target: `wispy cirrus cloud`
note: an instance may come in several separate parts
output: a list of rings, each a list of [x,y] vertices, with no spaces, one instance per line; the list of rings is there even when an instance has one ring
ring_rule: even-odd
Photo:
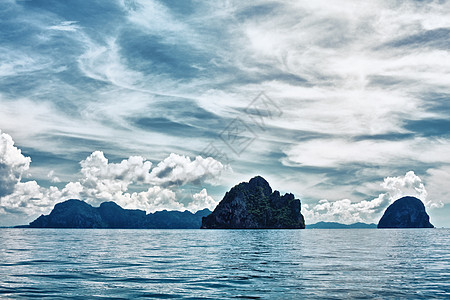
[[[53,30],[74,32],[81,28],[76,24],[79,22],[75,21],[64,21],[60,23],[61,24],[51,26],[47,29]]]

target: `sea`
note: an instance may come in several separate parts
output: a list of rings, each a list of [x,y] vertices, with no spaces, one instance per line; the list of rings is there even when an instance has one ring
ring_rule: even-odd
[[[338,299],[450,299],[450,229],[317,229],[295,230],[149,230],[85,229],[0,229],[0,298],[13,299],[47,298],[52,299],[134,299],[138,298],[175,299]]]

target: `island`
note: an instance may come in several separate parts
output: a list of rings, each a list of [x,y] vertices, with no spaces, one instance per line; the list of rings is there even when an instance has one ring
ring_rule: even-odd
[[[344,224],[336,222],[324,222],[322,221],[317,223],[313,224],[306,225],[306,229],[376,229],[377,225],[372,223],[368,224],[369,223],[356,222],[358,223],[348,224]]]
[[[388,207],[384,213],[378,224],[377,228],[435,228],[429,221],[429,216],[426,212],[425,207],[422,201],[415,197],[407,196],[397,200]]]
[[[202,217],[208,215],[212,212],[207,209],[197,211],[195,214],[188,211],[159,211],[147,214],[145,211],[139,210],[124,209],[114,202],[104,202],[98,207],[94,207],[83,201],[75,199],[71,199],[57,204],[49,215],[42,215],[28,225],[19,227],[38,228],[105,228],[128,229],[198,229],[201,225]]]
[[[305,223],[304,218],[301,212],[301,203],[299,199],[295,199],[294,195],[290,193],[281,196],[278,190],[273,191],[268,182],[260,176],[256,176],[248,182],[243,182],[235,186],[228,191],[213,212],[202,219],[202,229],[305,229]]]

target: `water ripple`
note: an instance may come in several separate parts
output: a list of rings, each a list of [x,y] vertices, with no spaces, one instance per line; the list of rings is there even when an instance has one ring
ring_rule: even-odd
[[[354,298],[362,299],[377,298],[406,298],[411,299],[450,298],[450,229],[413,230],[260,230],[94,230],[0,229],[0,297],[21,299],[28,298],[112,299],[146,298],[167,299],[171,298],[198,299],[238,298],[245,299],[326,298],[331,299]]]

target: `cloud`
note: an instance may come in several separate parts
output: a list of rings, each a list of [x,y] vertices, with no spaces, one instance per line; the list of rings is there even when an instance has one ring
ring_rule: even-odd
[[[60,177],[55,176],[54,173],[55,173],[54,170],[51,170],[47,175],[47,176],[50,180],[53,183],[57,183],[62,181],[58,178]]]
[[[39,58],[37,59],[27,54],[20,51],[12,51],[11,49],[0,47],[0,78],[2,77],[17,76],[22,74],[26,74],[37,71],[49,66],[49,62]]]
[[[192,195],[193,199],[193,201],[189,203],[187,207],[190,211],[194,212],[202,209],[207,208],[210,210],[214,210],[218,203],[218,201],[216,201],[210,196],[208,196],[207,191],[206,189],[202,189],[201,191]]]
[[[57,203],[63,200],[74,198],[78,194],[71,190],[72,184],[70,184],[61,190],[56,187],[52,186],[48,188],[41,187],[36,181],[30,181],[28,182],[21,182],[17,183],[13,193],[9,195],[0,198],[0,205],[3,209],[5,213],[11,214],[16,216],[18,220],[22,220],[24,216],[27,217],[32,216],[34,217],[44,213],[49,213],[50,209]]]
[[[385,192],[378,195],[378,197],[371,200],[364,200],[360,202],[353,202],[349,199],[345,199],[334,201],[330,201],[326,199],[320,200],[317,204],[313,205],[303,204],[302,211],[308,223],[315,223],[320,221],[337,222],[348,224],[358,222],[377,223],[382,214],[387,207],[396,200],[404,196],[413,196],[422,200],[428,208],[439,207],[443,206],[442,202],[434,200],[427,200],[428,194],[420,177],[416,175],[413,171],[409,171],[404,176],[392,177],[386,177],[381,185]]]
[[[99,182],[114,181],[118,181],[123,182],[124,185],[122,190],[126,190],[129,184],[135,182],[149,182],[149,172],[152,166],[152,162],[146,161],[140,156],[132,156],[127,159],[123,160],[119,163],[109,163],[108,160],[101,151],[95,151],[84,160],[80,162],[81,167],[81,172],[83,175],[84,179],[83,183],[88,186],[92,186]]]
[[[51,26],[47,29],[61,31],[65,31],[74,32],[81,28],[80,27],[80,26],[76,24],[79,22],[75,21],[64,21],[60,23],[61,24]]]
[[[101,151],[95,151],[80,163],[82,178],[76,185],[80,187],[78,191],[79,197],[96,206],[104,201],[114,201],[127,208],[140,208],[150,212],[160,209],[181,209],[186,207],[176,199],[175,192],[165,187],[177,188],[190,183],[198,183],[202,180],[208,181],[219,176],[224,165],[210,157],[206,158],[198,156],[193,161],[188,157],[172,153],[152,170],[152,163],[139,156],[133,156],[118,163],[110,163]],[[133,184],[143,186],[152,185],[147,191],[128,193],[129,187]]]
[[[433,202],[427,206],[431,208],[440,208],[444,203],[446,204],[450,203],[450,190],[446,188],[446,187],[450,181],[450,166],[447,165],[437,166],[438,167],[428,169],[426,173],[427,177],[426,176],[427,189],[429,192],[428,200]]]
[[[217,204],[204,188],[198,193],[194,194],[189,201],[177,198],[176,190],[185,184],[198,184],[202,181],[207,182],[218,178],[224,167],[220,162],[210,157],[204,158],[198,155],[193,161],[188,157],[172,153],[152,170],[152,163],[139,156],[132,156],[117,163],[110,163],[102,151],[96,151],[80,162],[80,180],[67,183],[62,189],[52,186],[48,188],[42,187],[35,181],[21,182],[22,175],[29,170],[31,159],[22,155],[21,150],[15,147],[12,137],[2,132],[0,142],[0,168],[2,176],[0,178],[0,212],[4,214],[11,214],[19,216],[35,216],[41,213],[47,213],[56,203],[72,198],[81,199],[95,206],[105,201],[113,201],[125,208],[136,209],[142,209],[148,212],[152,212],[165,209],[170,210],[189,210],[193,212],[205,208],[213,209]],[[51,182],[60,182],[59,178],[54,175],[53,169],[47,175]],[[142,190],[132,192],[130,188]]]
[[[443,139],[416,138],[405,140],[383,140],[369,139],[358,141],[347,139],[314,139],[309,141],[299,142],[295,145],[291,146],[284,150],[286,157],[281,160],[286,165],[298,165],[320,167],[332,167],[343,166],[346,164],[357,164],[380,165],[397,164],[402,160],[407,162],[416,161],[432,163],[445,162],[450,163],[450,158],[447,154],[450,149],[450,141]]]
[[[405,196],[414,196],[422,200],[422,201],[426,201],[428,194],[422,181],[420,177],[416,175],[413,171],[408,171],[405,176],[391,177],[386,177],[383,182],[382,187],[387,190],[391,198],[396,199]],[[430,204],[432,202],[425,202]]]
[[[2,133],[0,129],[0,197],[5,196],[10,194],[14,191],[16,184],[20,182],[23,175],[29,168],[31,159],[22,155],[21,150],[14,146],[14,142],[11,136],[5,133]]]
[[[138,1],[133,2],[136,5],[130,6],[127,1],[123,1],[122,5],[127,11],[129,21],[139,26],[143,30],[147,32],[148,34],[160,36],[167,43],[177,44],[182,43],[191,43],[197,37],[197,33],[190,28],[188,24],[175,18],[167,6],[157,1]],[[153,18],[147,18],[150,14]]]
[[[181,203],[177,201],[175,192],[171,190],[163,188],[158,186],[155,186],[150,188],[146,191],[138,193],[126,194],[125,193],[124,198],[119,200],[118,203],[122,205],[126,208],[133,208],[142,209],[148,212],[153,212],[161,210],[178,210],[182,211],[187,208]]]
[[[304,130],[323,135],[347,135],[378,134],[402,131],[403,118],[418,120],[424,117],[422,94],[430,90],[442,90],[448,80],[447,69],[448,53],[432,47],[420,48],[414,43],[399,47],[388,46],[390,42],[401,41],[408,37],[421,36],[428,31],[449,26],[444,13],[438,3],[429,3],[424,7],[402,3],[392,5],[385,2],[362,5],[356,2],[334,5],[321,1],[315,4],[274,1],[260,1],[250,4],[231,2],[216,4],[196,4],[191,7],[166,5],[156,1],[121,1],[122,11],[110,10],[108,15],[99,14],[98,18],[124,20],[110,30],[100,31],[101,39],[91,33],[88,25],[82,25],[72,37],[76,56],[53,55],[34,51],[23,53],[14,68],[25,58],[42,58],[47,62],[52,57],[63,57],[67,65],[75,63],[78,69],[69,71],[73,77],[68,81],[64,72],[53,79],[61,77],[75,89],[69,93],[78,96],[70,103],[78,103],[80,120],[66,125],[64,132],[86,134],[78,128],[88,120],[97,140],[110,141],[110,135],[121,134],[126,141],[133,145],[136,135],[120,132],[118,128],[130,128],[125,120],[136,115],[136,108],[147,113],[160,110],[160,105],[147,107],[155,93],[168,94],[193,99],[210,111],[222,113],[216,118],[224,118],[235,113],[235,107],[244,106],[262,90],[267,90],[284,111],[283,118],[274,121],[274,125],[285,130]],[[56,15],[49,9],[47,17],[30,24],[30,28],[39,32],[43,28],[68,29],[79,24]],[[159,66],[172,61],[175,67],[192,58],[192,63],[208,70],[188,80],[179,79],[176,67],[162,70]],[[29,95],[37,95],[42,90],[56,102],[66,88],[54,87],[50,91],[46,81]],[[270,143],[266,152],[277,151],[277,142],[293,143],[291,136],[281,138],[269,130],[265,136]],[[88,82],[98,87],[83,95],[84,85]],[[194,128],[201,135],[209,124]],[[104,128],[107,120],[113,128],[113,134]],[[185,125],[186,117],[179,117],[174,121]],[[52,132],[52,126],[40,128],[40,132]],[[291,81],[291,77],[305,78],[304,82]],[[155,53],[135,59],[138,53]],[[131,50],[126,47],[131,42],[138,43]],[[112,99],[128,99],[127,105]],[[187,138],[179,134],[178,139],[184,139],[192,150]],[[172,142],[168,142],[169,152],[174,152]],[[256,147],[247,151],[259,155]],[[51,115],[58,116],[59,110],[51,110]],[[146,130],[135,130],[139,136]],[[60,123],[58,118],[53,126]],[[183,59],[178,58],[181,51]]]
[[[117,45],[115,39],[111,39],[104,45],[96,43],[86,38],[86,44],[87,50],[78,59],[78,64],[80,69],[84,74],[86,76],[93,79],[106,82],[119,87],[134,90],[143,90],[143,88],[138,85],[144,79],[144,75],[139,72],[130,69],[125,65],[119,53],[120,49]]]
[[[169,186],[174,185],[183,185],[191,182],[194,183],[199,183],[205,180],[218,177],[224,169],[224,165],[220,162],[210,157],[205,158],[198,156],[193,160],[186,156],[179,155],[172,153],[165,159],[158,164],[151,172],[149,181],[159,185]]]

